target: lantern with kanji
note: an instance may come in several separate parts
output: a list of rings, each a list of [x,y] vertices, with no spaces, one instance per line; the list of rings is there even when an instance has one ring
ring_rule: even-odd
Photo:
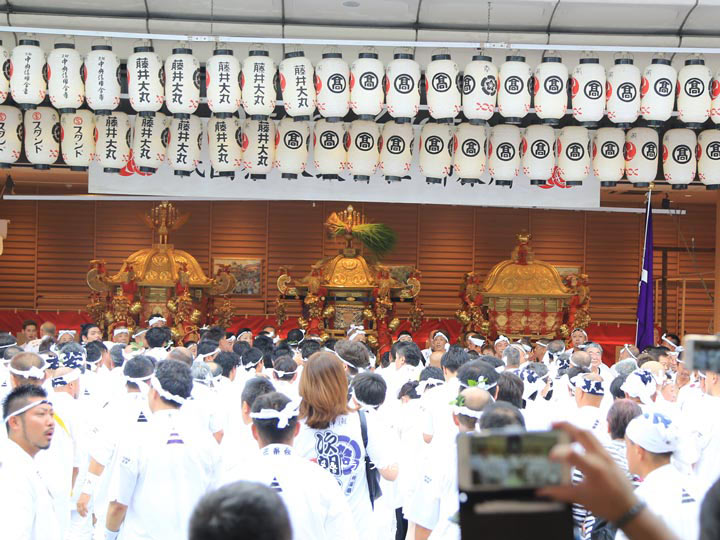
[[[249,56],[245,58],[242,64],[241,83],[242,104],[246,115],[267,118],[274,110],[276,102],[275,82],[276,64],[269,55],[269,51],[261,46],[255,45],[249,52]]]
[[[553,54],[543,56],[541,64],[535,70],[533,90],[535,112],[542,122],[551,125],[557,125],[564,115],[567,109],[567,93],[566,86],[568,78],[568,70],[560,57]]]
[[[84,109],[69,113],[64,113],[60,115],[61,131],[61,149],[63,161],[68,165],[72,171],[86,171],[91,163],[95,158],[96,150],[94,115],[90,110]]]
[[[486,166],[486,154],[485,150],[486,142],[486,129],[485,125],[468,123],[463,122],[459,125],[455,132],[453,141],[454,145],[454,157],[453,168],[454,172],[460,180],[461,184],[469,183],[474,184],[478,182],[481,175],[485,172]]]
[[[412,125],[406,122],[398,123],[394,120],[383,124],[380,147],[380,167],[388,183],[399,181],[405,176],[409,175],[413,153],[413,140],[414,135]]]
[[[47,91],[46,72],[46,57],[37,40],[33,39],[20,39],[18,45],[12,51],[10,63],[10,90],[13,100],[24,110],[33,109],[45,99]]]
[[[176,176],[189,176],[198,166],[200,158],[202,135],[202,124],[199,117],[193,115],[173,117],[170,124],[169,133],[169,139],[167,151],[167,161]]]
[[[425,176],[427,184],[441,184],[451,173],[454,142],[453,137],[453,127],[451,122],[438,122],[434,123],[428,122],[422,127],[419,144],[419,171]]]
[[[132,150],[135,164],[140,172],[147,173],[155,173],[157,169],[165,161],[168,141],[170,117],[162,113],[157,113],[153,115],[136,115]]]
[[[379,149],[378,145],[380,137],[380,127],[373,121],[367,118],[373,118],[368,115],[363,119],[359,119],[352,122],[348,131],[347,140],[348,149],[347,168],[353,175],[354,181],[364,181],[369,182],[371,175],[375,174],[379,160]]]
[[[132,144],[132,123],[126,113],[114,111],[107,115],[99,115],[95,116],[96,144],[96,156],[105,173],[118,173],[127,165],[130,159]]]
[[[17,161],[21,154],[22,149],[23,131],[23,121],[22,112],[17,108],[6,105],[0,105],[0,168],[8,168]]]
[[[127,72],[129,101],[132,108],[142,115],[151,115],[160,110],[164,102],[164,84],[165,78],[164,67],[161,59],[152,46],[145,44],[140,44],[134,47],[134,51],[127,60]]]
[[[317,97],[317,108],[321,115],[333,122],[339,122],[349,111],[349,83],[350,72],[348,64],[342,59],[342,53],[334,49],[322,53],[322,58],[315,67],[315,85]]]
[[[492,58],[485,55],[479,54],[473,56],[471,62],[466,65],[462,82],[462,106],[464,116],[471,121],[488,121],[494,113],[497,100],[498,69],[492,62]]]
[[[533,80],[531,68],[525,61],[525,56],[506,56],[506,61],[501,65],[499,75],[498,110],[508,124],[518,124],[529,113],[531,101],[531,87]]]
[[[626,134],[624,150],[625,168],[625,172],[627,180],[637,187],[649,187],[650,183],[654,181],[657,175],[659,147],[659,139],[657,131],[651,128],[640,127],[628,130]]]
[[[170,114],[184,116],[192,114],[198,109],[200,97],[200,65],[198,60],[192,53],[192,49],[182,46],[172,49],[172,53],[165,61],[165,101]]]
[[[651,127],[659,127],[671,117],[674,105],[674,90],[677,79],[677,71],[671,66],[671,61],[663,56],[659,56],[652,59],[651,63],[643,72],[641,83],[641,101],[640,112]]]
[[[528,126],[522,139],[521,150],[522,168],[525,175],[529,177],[531,185],[545,185],[552,175],[555,167],[555,131],[550,125],[532,125]]]
[[[697,137],[691,129],[685,128],[668,129],[663,136],[663,168],[665,180],[676,190],[684,190],[695,178],[697,166],[695,153],[697,144]]]
[[[587,56],[580,59],[578,64],[572,72],[571,83],[571,98],[573,117],[587,127],[593,127],[603,118],[605,111],[605,100],[606,74],[605,69],[600,63],[598,58],[593,56]]]
[[[720,71],[718,71],[713,78],[711,85],[711,99],[710,118],[716,125],[720,123]]]
[[[497,186],[512,186],[514,178],[518,176],[520,169],[521,162],[520,158],[521,134],[520,130],[517,126],[504,124],[500,124],[495,126],[491,129],[488,147],[488,169]]]
[[[565,181],[566,185],[582,185],[583,180],[590,174],[591,164],[589,137],[587,128],[580,126],[569,126],[559,130],[557,141],[557,163],[559,176]]]
[[[241,105],[241,95],[240,82],[241,72],[240,63],[231,49],[219,47],[213,51],[213,54],[206,62],[205,71],[206,92],[208,107],[212,113],[235,113]]]
[[[679,70],[677,84],[677,101],[678,119],[688,127],[698,129],[709,118],[712,98],[711,92],[712,78],[712,73],[702,57],[698,55],[694,55],[685,61],[685,65]]]
[[[634,65],[632,57],[627,55],[615,59],[615,63],[608,72],[606,87],[607,113],[608,119],[620,127],[627,127],[638,119],[640,108],[640,97],[641,75],[639,69]]]
[[[625,171],[625,160],[623,154],[623,150],[625,143],[625,132],[619,128],[606,127],[598,129],[593,140],[593,152],[592,163],[594,175],[599,179],[602,187],[613,187],[623,178]]]
[[[60,114],[73,112],[83,104],[85,93],[83,77],[83,61],[73,42],[66,40],[55,44],[54,48],[47,57],[47,65],[48,93],[50,101]]]
[[[707,190],[713,190],[720,189],[720,130],[714,129],[703,130],[698,136],[697,153],[697,159],[698,177],[705,186]]]
[[[274,122],[265,118],[257,117],[252,117],[244,122],[242,135],[243,147],[243,164],[246,171],[250,174],[250,178],[254,180],[262,179],[266,178],[267,173],[271,171],[275,156],[275,139],[276,127]]]
[[[302,120],[309,120],[314,112],[316,103],[316,93],[314,83],[314,69],[311,62],[305,55],[304,50],[290,50],[285,53],[283,61],[279,64],[279,78],[285,111],[292,117],[296,117]]]
[[[431,56],[431,61],[428,65],[425,72],[425,83],[427,102],[430,115],[436,119],[443,119],[454,118],[461,111],[461,93],[458,85],[459,77],[459,71],[458,67],[447,50],[440,50]]]
[[[243,164],[243,145],[242,128],[240,120],[228,113],[217,113],[208,120],[207,128],[208,144],[208,152],[214,175],[222,177],[231,177],[235,174],[235,170],[240,168]]]
[[[280,170],[282,179],[295,179],[305,171],[309,153],[309,144],[310,128],[308,122],[304,121],[297,121],[290,117],[286,117],[279,122],[277,127],[276,142],[276,150],[274,167]]]
[[[347,160],[346,133],[343,122],[328,122],[325,118],[315,123],[313,139],[314,143],[313,153],[314,163],[316,169],[323,179],[336,179],[345,168]]]
[[[121,89],[120,80],[120,62],[111,45],[105,43],[93,45],[85,60],[83,72],[87,105],[98,115],[105,115],[116,109],[120,102]]]
[[[58,158],[60,149],[60,126],[58,113],[52,107],[39,107],[35,109],[26,111],[24,121],[25,153],[29,161],[35,169],[49,169],[51,164],[55,164]]]
[[[421,72],[420,67],[410,50],[395,50],[393,60],[387,65],[385,82],[387,110],[397,123],[410,122],[418,112],[420,103],[420,80]]]
[[[352,64],[350,70],[350,108],[359,116],[375,116],[381,112],[384,100],[383,81],[385,70],[376,50],[372,48],[366,48],[360,52],[358,58]]]
[[[7,99],[10,86],[10,56],[6,48],[2,46],[2,40],[0,40],[0,103],[4,103]]]

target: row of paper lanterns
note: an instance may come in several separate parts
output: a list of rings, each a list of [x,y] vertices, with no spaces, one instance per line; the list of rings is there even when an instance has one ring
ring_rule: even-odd
[[[73,169],[84,170],[96,159],[107,172],[119,172],[132,159],[140,172],[153,173],[165,160],[177,175],[189,175],[198,165],[203,141],[207,139],[210,161],[217,174],[228,177],[241,168],[258,179],[277,167],[285,178],[294,178],[304,173],[310,156],[309,141],[313,136],[313,163],[317,173],[331,179],[347,172],[357,180],[366,180],[381,170],[387,181],[398,181],[410,172],[413,156],[414,132],[411,124],[392,121],[381,125],[369,120],[356,120],[349,124],[319,120],[312,128],[308,122],[286,118],[277,123],[271,120],[248,118],[244,122],[232,116],[209,118],[206,138],[203,134],[202,123],[198,116],[169,117],[161,113],[150,116],[136,115],[134,122],[123,112],[95,116],[89,109],[60,114],[49,106],[23,112],[4,104],[0,108],[0,164],[7,167],[19,160],[23,146],[29,162],[38,168],[47,168],[61,158]],[[592,130],[576,125],[557,130],[541,123],[524,129],[507,124],[488,127],[467,122],[459,125],[432,122],[422,126],[418,144],[420,171],[429,183],[439,183],[453,171],[456,177],[474,182],[487,171],[499,185],[508,185],[522,172],[535,184],[543,184],[555,173],[569,185],[581,184],[592,172],[604,186],[612,186],[624,177],[641,188],[656,179],[661,154],[665,179],[675,188],[684,188],[697,177],[708,186],[720,186],[720,130],[708,129],[697,135],[687,127],[666,130],[661,144],[656,129],[640,127],[627,130],[611,127]]]
[[[665,57],[654,58],[642,73],[629,55],[622,55],[607,72],[596,57],[584,57],[572,71],[553,53],[546,55],[534,71],[521,55],[508,56],[498,69],[489,56],[478,54],[461,72],[449,53],[442,51],[434,54],[424,73],[429,113],[435,119],[455,118],[461,111],[470,122],[487,121],[497,109],[507,124],[519,123],[529,112],[532,104],[540,121],[554,125],[567,113],[569,84],[573,118],[590,127],[605,117],[624,128],[641,117],[654,126],[670,119],[676,100],[679,120],[694,129],[710,118],[720,124],[720,76],[714,77],[700,56],[690,57],[678,72]],[[217,49],[207,61],[205,81],[208,106],[215,115],[233,114],[242,107],[248,116],[268,117],[276,106],[275,78],[277,74],[285,109],[291,117],[309,118],[316,109],[330,121],[339,121],[351,110],[362,118],[378,115],[385,104],[389,114],[399,122],[409,121],[418,113],[420,102],[421,68],[410,52],[397,52],[386,67],[373,49],[364,50],[350,66],[336,49],[325,53],[315,67],[301,50],[289,51],[278,67],[265,49],[255,47],[241,63],[230,49]],[[22,39],[10,54],[0,46],[0,58],[9,60],[9,78],[0,77],[0,99],[4,102],[9,92],[22,109],[38,106],[48,94],[52,105],[61,112],[72,112],[86,102],[97,114],[107,114],[120,104],[120,62],[109,44],[94,45],[84,60],[71,42],[57,43],[47,58],[36,40]],[[127,61],[128,95],[132,109],[147,116],[159,111],[164,103],[172,115],[194,114],[200,102],[200,63],[189,48],[180,44],[164,62],[149,44],[139,44]]]

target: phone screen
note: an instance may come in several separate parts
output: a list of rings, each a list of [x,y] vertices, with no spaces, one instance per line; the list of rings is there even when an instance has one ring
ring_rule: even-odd
[[[705,341],[703,342],[696,342],[694,346],[692,368],[697,370],[706,371],[720,372],[720,342],[714,341]]]
[[[564,465],[548,461],[548,456],[552,448],[558,444],[566,442],[567,437],[563,432],[550,431],[546,432],[531,432],[507,434],[472,434],[460,445],[461,475],[461,483],[471,489],[526,489],[568,483],[568,470]]]

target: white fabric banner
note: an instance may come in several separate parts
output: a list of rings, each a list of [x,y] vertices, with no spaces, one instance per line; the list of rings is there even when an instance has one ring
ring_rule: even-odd
[[[415,145],[412,165],[408,175],[399,182],[387,183],[381,173],[373,175],[368,183],[354,181],[349,170],[339,176],[346,181],[316,179],[312,158],[312,140],[307,168],[309,175],[290,180],[281,178],[280,170],[273,169],[265,179],[253,180],[243,171],[237,170],[234,177],[217,177],[212,172],[206,142],[202,149],[200,166],[189,176],[175,176],[166,162],[152,175],[140,174],[131,163],[118,174],[104,173],[102,167],[95,161],[89,169],[89,193],[104,194],[201,198],[215,198],[223,200],[309,200],[438,204],[509,207],[530,207],[566,209],[595,208],[600,206],[600,181],[591,174],[580,186],[566,186],[560,181],[550,181],[546,186],[531,186],[528,178],[523,175],[518,176],[511,187],[497,186],[486,171],[481,178],[482,184],[462,185],[455,175],[448,177],[445,184],[428,184],[419,170],[417,143],[421,126],[415,126]],[[203,119],[203,126],[207,126],[207,119]]]

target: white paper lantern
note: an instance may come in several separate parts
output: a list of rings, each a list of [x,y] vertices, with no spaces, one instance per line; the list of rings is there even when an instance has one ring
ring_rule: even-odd
[[[343,60],[340,52],[333,51],[331,52],[324,52],[315,69],[315,85],[317,96],[317,108],[321,115],[334,121],[339,121],[349,112],[349,79],[350,73],[348,64]]]
[[[270,58],[268,50],[261,48],[254,48],[244,60],[242,64],[241,84],[242,104],[247,115],[267,118],[274,110],[276,102],[276,95],[274,83],[276,68],[274,61]]]
[[[641,83],[641,104],[640,111],[644,119],[648,121],[648,126],[659,127],[671,117],[674,105],[674,90],[677,79],[677,72],[672,66],[669,59],[661,57],[652,59],[651,64],[644,70]]]
[[[531,68],[525,61],[525,56],[507,56],[505,61],[501,66],[499,74],[498,109],[508,124],[519,124],[530,110],[531,98],[530,86],[533,80]]]
[[[523,173],[530,178],[531,185],[545,185],[552,176],[554,171],[556,162],[555,155],[555,131],[550,125],[529,125],[522,139],[521,154]]]
[[[697,157],[698,177],[705,185],[708,190],[720,189],[720,130],[714,129],[703,130],[698,136]]]
[[[558,173],[568,186],[578,185],[582,185],[583,180],[590,174],[591,164],[589,134],[587,128],[579,126],[571,126],[563,128],[559,131],[557,141],[557,157]]]
[[[5,105],[0,105],[0,168],[8,168],[17,161],[21,154],[22,149],[23,131],[23,121],[22,112],[17,108]]]
[[[695,155],[697,143],[697,138],[695,134],[691,129],[683,128],[667,130],[663,137],[663,167],[665,180],[675,189],[680,190],[687,189],[688,184],[695,179],[697,165]]]
[[[120,64],[117,56],[113,51],[111,46],[107,44],[91,45],[91,50],[85,59],[84,68],[84,76],[86,99],[89,107],[98,115],[107,114],[116,109],[120,102],[121,89],[120,80]]]
[[[352,122],[348,131],[348,149],[347,168],[353,175],[354,180],[359,181],[365,181],[369,182],[371,175],[375,174],[379,161],[379,150],[380,128],[374,121],[366,120],[356,120]]]
[[[594,175],[599,179],[602,187],[613,187],[623,178],[625,171],[625,162],[623,151],[625,144],[625,132],[619,128],[601,128],[596,131],[593,141],[593,158],[592,162]]]
[[[314,69],[310,60],[306,57],[303,50],[285,52],[285,57],[279,66],[279,78],[285,111],[292,117],[298,117],[302,120],[309,120],[314,112],[316,104],[316,95],[314,83]]]
[[[54,48],[47,57],[47,63],[48,95],[53,106],[61,113],[71,113],[83,104],[85,93],[83,78],[83,61],[74,44],[69,42],[55,44]]]
[[[658,134],[654,129],[650,128],[641,127],[630,129],[626,134],[624,151],[625,167],[625,173],[628,180],[637,187],[649,187],[650,183],[656,179],[658,166],[659,146],[659,139]]]
[[[165,75],[162,61],[152,46],[144,45],[134,46],[134,51],[127,60],[128,93],[131,107],[137,112],[150,115],[160,110],[164,102],[164,89]]]
[[[540,66],[539,64],[535,71],[533,90],[534,94],[534,105],[537,116],[545,123],[556,126],[564,116],[567,109],[567,90],[568,70],[559,56],[543,56]]]
[[[486,155],[485,151],[486,141],[486,128],[484,125],[467,123],[461,123],[457,128],[453,140],[454,146],[453,150],[454,156],[453,169],[456,176],[460,179],[461,185],[468,184],[474,184],[478,182],[481,175],[485,172],[486,166]]]
[[[716,124],[720,124],[720,70],[714,77],[711,83],[711,100],[710,119]]]
[[[459,70],[457,64],[451,59],[451,55],[447,51],[431,55],[431,61],[428,65],[425,72],[425,78],[427,102],[430,115],[436,119],[454,118],[461,111],[461,93],[458,85],[459,77]]]
[[[243,141],[242,126],[240,120],[228,113],[219,113],[209,118],[207,126],[208,148],[209,156],[214,175],[221,177],[232,177],[243,164]]]
[[[13,100],[24,110],[33,109],[45,99],[47,91],[46,72],[46,60],[45,55],[39,45],[39,41],[32,39],[21,39],[18,45],[12,50],[10,68],[10,89]]]
[[[336,179],[339,174],[345,169],[347,160],[346,132],[343,123],[339,122],[332,122],[322,119],[315,123],[313,139],[313,152],[314,164],[318,174],[322,175],[323,179]]]
[[[0,40],[0,103],[4,103],[7,99],[9,93],[10,83],[10,56],[6,48],[2,46],[2,40]]]
[[[388,183],[400,181],[403,177],[408,175],[411,167],[413,152],[414,133],[412,125],[407,122],[399,123],[395,121],[391,121],[384,124],[380,144],[380,167]]]
[[[685,64],[678,74],[677,91],[677,101],[678,119],[690,128],[699,128],[709,118],[712,98],[711,92],[712,74],[702,58],[693,57],[686,60]]]
[[[469,120],[488,121],[494,113],[497,100],[498,69],[492,62],[491,57],[479,54],[473,56],[472,61],[466,65],[462,82],[462,104],[464,116]]]
[[[520,155],[521,137],[521,133],[519,127],[512,125],[500,124],[495,126],[491,129],[488,147],[488,170],[498,186],[512,186],[514,178],[518,176],[521,163]]]
[[[421,130],[419,145],[419,170],[426,178],[427,184],[440,184],[451,174],[454,143],[453,136],[453,127],[451,123],[440,122],[436,123],[426,123]]]
[[[95,127],[97,139],[96,146],[96,156],[105,173],[118,173],[127,165],[130,160],[132,144],[132,124],[127,114],[123,112],[113,112],[108,115],[96,115],[95,120]]]
[[[210,111],[214,113],[235,113],[241,105],[241,91],[240,86],[241,70],[239,61],[233,54],[232,49],[218,48],[208,60],[206,64],[205,80],[207,101]]]
[[[162,113],[157,113],[153,115],[136,115],[132,149],[134,162],[138,170],[142,173],[155,173],[157,169],[165,161],[168,141],[170,118]]]
[[[633,59],[628,57],[616,58],[615,63],[609,71],[606,84],[607,114],[609,120],[621,127],[627,127],[638,119],[640,108],[640,97],[641,75],[639,69],[633,63]]]
[[[280,121],[277,127],[275,160],[274,167],[280,170],[282,178],[289,179],[295,179],[305,172],[309,153],[309,144],[310,128],[308,122],[301,120],[295,120],[289,116]]]
[[[25,151],[26,156],[35,169],[49,169],[58,159],[60,148],[60,126],[58,113],[52,107],[38,107],[33,110],[26,110],[24,119]]]
[[[273,121],[266,119],[258,119],[257,117],[246,120],[243,126],[242,140],[243,142],[243,164],[246,171],[250,174],[250,178],[254,180],[265,179],[267,174],[272,168],[275,156],[275,139],[276,127]]]
[[[387,111],[398,123],[407,122],[414,118],[418,112],[420,103],[420,79],[421,73],[420,66],[414,59],[414,55],[407,52],[395,52],[392,61],[387,65],[385,82]]]
[[[598,57],[586,57],[580,59],[578,66],[573,70],[571,82],[571,98],[573,113],[573,117],[587,127],[593,127],[603,118],[605,111],[605,102],[606,74],[605,69],[599,62]]]
[[[189,176],[197,167],[200,161],[200,156],[202,140],[202,124],[200,118],[194,115],[187,117],[173,117],[170,124],[167,154],[167,160],[175,175],[180,176]]]
[[[352,63],[350,73],[350,108],[359,116],[376,116],[381,112],[384,99],[383,85],[382,83],[385,71],[384,66],[380,60],[377,52],[372,47],[359,53],[359,57]]]
[[[169,112],[174,115],[191,115],[198,109],[200,98],[200,63],[192,53],[192,49],[185,47],[172,48],[172,54],[165,60],[165,100]]]
[[[63,161],[74,171],[86,171],[91,163],[95,158],[96,150],[94,115],[90,110],[83,109],[70,113],[64,113],[60,116],[61,130],[61,149]]]

